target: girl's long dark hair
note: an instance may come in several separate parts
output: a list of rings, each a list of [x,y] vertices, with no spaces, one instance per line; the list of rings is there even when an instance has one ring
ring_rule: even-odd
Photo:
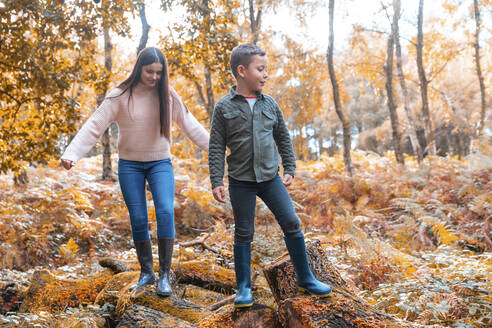
[[[147,47],[139,52],[135,65],[132,72],[129,77],[117,87],[122,90],[123,95],[126,91],[130,91],[129,102],[132,97],[134,87],[135,87],[140,80],[143,65],[144,66],[156,63],[161,63],[163,67],[161,78],[157,83],[157,87],[159,99],[160,127],[160,133],[170,140],[170,124],[171,116],[170,118],[169,87],[169,83],[167,61],[163,53],[158,48],[152,47]]]

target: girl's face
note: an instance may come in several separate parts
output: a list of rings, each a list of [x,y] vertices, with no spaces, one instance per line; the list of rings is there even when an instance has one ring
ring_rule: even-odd
[[[148,65],[142,66],[142,69],[139,82],[143,84],[145,86],[151,88],[155,87],[161,78],[162,74],[163,66],[160,62],[156,62]]]

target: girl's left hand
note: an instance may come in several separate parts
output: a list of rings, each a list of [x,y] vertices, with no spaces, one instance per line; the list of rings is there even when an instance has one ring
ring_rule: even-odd
[[[294,179],[294,177],[289,174],[284,174],[282,180],[283,183],[286,187],[291,185]]]

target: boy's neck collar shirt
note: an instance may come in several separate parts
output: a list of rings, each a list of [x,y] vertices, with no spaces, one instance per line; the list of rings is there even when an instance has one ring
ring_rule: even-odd
[[[246,97],[243,95],[237,92],[237,86],[232,86],[230,89],[229,94],[230,94],[232,98],[237,98],[235,97],[247,99],[249,97]],[[257,97],[256,99],[264,99],[264,96],[262,92],[260,91],[255,91],[255,93]]]

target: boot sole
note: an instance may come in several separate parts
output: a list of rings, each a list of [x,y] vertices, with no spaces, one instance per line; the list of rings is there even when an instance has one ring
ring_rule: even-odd
[[[157,295],[163,297],[167,297],[171,296],[172,293],[156,293]]]
[[[133,291],[135,289],[139,287],[145,287],[143,286],[151,285],[155,283],[155,279],[152,281],[150,281],[140,285],[136,284],[132,285],[129,289],[129,291]]]
[[[297,286],[298,290],[298,291],[303,293],[308,294],[319,297],[323,298],[327,297],[331,295],[332,291],[328,292],[330,293],[322,294],[316,294],[302,287]]]
[[[234,308],[243,308],[250,307],[254,304],[252,303],[248,303],[246,304],[234,304]]]

